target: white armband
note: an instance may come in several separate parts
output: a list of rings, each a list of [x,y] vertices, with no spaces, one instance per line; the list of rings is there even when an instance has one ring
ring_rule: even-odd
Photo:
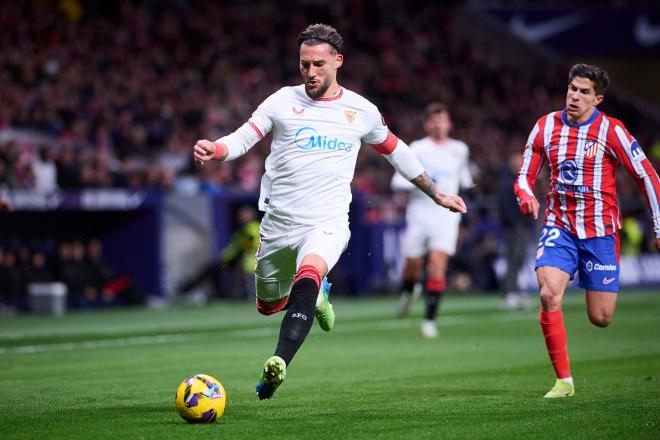
[[[417,157],[404,142],[399,139],[395,148],[390,154],[383,155],[394,168],[406,179],[410,181],[422,174],[425,170],[423,166],[420,162]]]
[[[233,160],[243,155],[263,137],[263,135],[256,125],[252,121],[248,121],[232,133],[220,138],[215,142],[220,142],[227,146],[228,152],[227,156],[224,160],[226,161]]]

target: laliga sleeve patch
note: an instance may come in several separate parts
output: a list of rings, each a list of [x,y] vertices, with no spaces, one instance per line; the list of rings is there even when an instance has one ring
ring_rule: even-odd
[[[630,147],[632,158],[634,161],[638,162],[642,161],[645,157],[645,155],[641,147],[637,141],[638,140],[633,140]]]

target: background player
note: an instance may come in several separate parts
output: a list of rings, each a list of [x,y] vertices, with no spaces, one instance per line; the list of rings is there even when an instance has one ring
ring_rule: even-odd
[[[617,230],[621,228],[621,218],[616,193],[616,167],[620,162],[636,181],[645,197],[652,215],[655,234],[655,247],[660,250],[660,179],[641,148],[621,122],[600,112],[597,107],[603,100],[609,81],[608,73],[595,66],[576,64],[570,70],[565,110],[547,114],[539,119],[529,135],[519,176],[514,185],[522,214],[538,217],[539,204],[533,193],[533,186],[544,162],[549,162],[551,173],[551,188],[546,199],[545,226],[541,234],[536,255],[536,272],[540,290],[541,309],[539,318],[549,355],[557,377],[554,387],[545,394],[545,398],[561,398],[575,395],[567,351],[567,340],[561,307],[563,295],[567,285],[577,270],[580,276],[579,286],[586,289],[586,302],[589,319],[595,326],[608,327],[615,310],[618,288],[619,264],[619,241]]]
[[[504,240],[504,256],[506,263],[506,272],[500,288],[503,293],[503,307],[508,310],[529,308],[532,304],[527,292],[520,290],[518,283],[518,276],[527,256],[529,244],[528,239],[534,227],[534,222],[528,217],[519,215],[517,198],[511,190],[511,182],[516,179],[523,158],[521,152],[517,151],[508,157],[507,162],[501,164],[498,168],[497,191],[500,223]]]
[[[334,313],[328,301],[329,286],[324,278],[338,260],[349,240],[348,211],[351,198],[350,186],[361,142],[368,144],[382,155],[403,175],[421,189],[439,205],[460,212],[467,212],[461,197],[442,194],[409,148],[389,131],[377,108],[363,97],[340,86],[336,80],[337,70],[343,65],[343,39],[331,25],[315,24],[306,28],[298,37],[299,65],[304,84],[280,89],[263,102],[244,125],[231,134],[215,141],[199,140],[194,147],[194,159],[201,164],[211,159],[232,160],[244,153],[272,130],[273,138],[261,185],[259,207],[265,214],[260,227],[261,243],[256,255],[257,265],[255,270],[257,306],[261,314],[271,314],[287,308],[281,325],[278,343],[274,355],[266,361],[256,391],[260,399],[269,399],[285,378],[287,367],[311,329],[314,311],[322,329],[328,331],[334,326]]]
[[[411,190],[406,213],[406,229],[402,243],[402,253],[405,259],[402,277],[402,293],[397,314],[401,317],[407,316],[413,297],[413,290],[422,277],[424,257],[427,257],[425,290],[426,304],[425,316],[421,326],[421,333],[428,338],[436,338],[438,334],[435,322],[442,295],[446,288],[446,274],[449,257],[455,254],[460,219],[460,215],[441,208],[400,174],[396,172],[392,180],[392,189],[397,190]],[[460,188],[471,188],[473,183],[469,167],[469,148],[464,142],[449,137],[452,126],[449,110],[445,104],[435,102],[428,105],[423,115],[423,121],[426,137],[412,142],[409,147],[416,155],[435,183],[449,193],[456,194]]]

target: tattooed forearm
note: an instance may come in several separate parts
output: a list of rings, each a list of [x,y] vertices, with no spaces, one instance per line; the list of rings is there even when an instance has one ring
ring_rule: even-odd
[[[454,212],[467,213],[467,208],[463,200],[457,195],[450,196],[442,193],[440,189],[425,171],[411,181],[414,185],[430,197],[437,204]]]
[[[410,181],[422,191],[434,200],[436,200],[436,196],[440,195],[440,191],[435,183],[430,177],[426,171],[421,174],[415,178]]]

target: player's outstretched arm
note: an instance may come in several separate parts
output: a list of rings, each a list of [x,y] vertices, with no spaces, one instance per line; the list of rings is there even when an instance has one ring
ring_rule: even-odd
[[[198,140],[195,145],[193,154],[195,162],[201,165],[211,160],[228,161],[233,160],[243,155],[258,142],[272,129],[272,102],[280,92],[271,96],[259,106],[250,119],[232,133],[216,140],[212,141],[206,139]]]
[[[388,131],[388,135],[384,141],[378,144],[369,144],[385,158],[398,172],[403,178],[407,180],[433,199],[435,203],[448,209],[454,212],[466,213],[467,209],[465,204],[461,197],[448,195],[443,194],[439,188],[424,169],[418,158],[406,144]]]
[[[460,196],[450,195],[443,194],[440,189],[430,177],[426,171],[410,181],[427,195],[433,199],[435,203],[448,209],[454,212],[467,213],[467,208],[463,200]]]
[[[611,118],[613,123],[608,134],[608,144],[619,161],[636,182],[643,194],[650,212],[653,223],[653,227],[656,239],[655,244],[656,248],[660,251],[660,177],[646,156],[643,150],[636,139],[629,133],[620,121]]]
[[[543,151],[543,143],[542,132],[538,121],[529,135],[518,174],[513,186],[513,189],[516,196],[521,213],[526,216],[531,216],[537,220],[540,205],[534,194],[533,190],[535,182],[542,168],[545,158]]]

